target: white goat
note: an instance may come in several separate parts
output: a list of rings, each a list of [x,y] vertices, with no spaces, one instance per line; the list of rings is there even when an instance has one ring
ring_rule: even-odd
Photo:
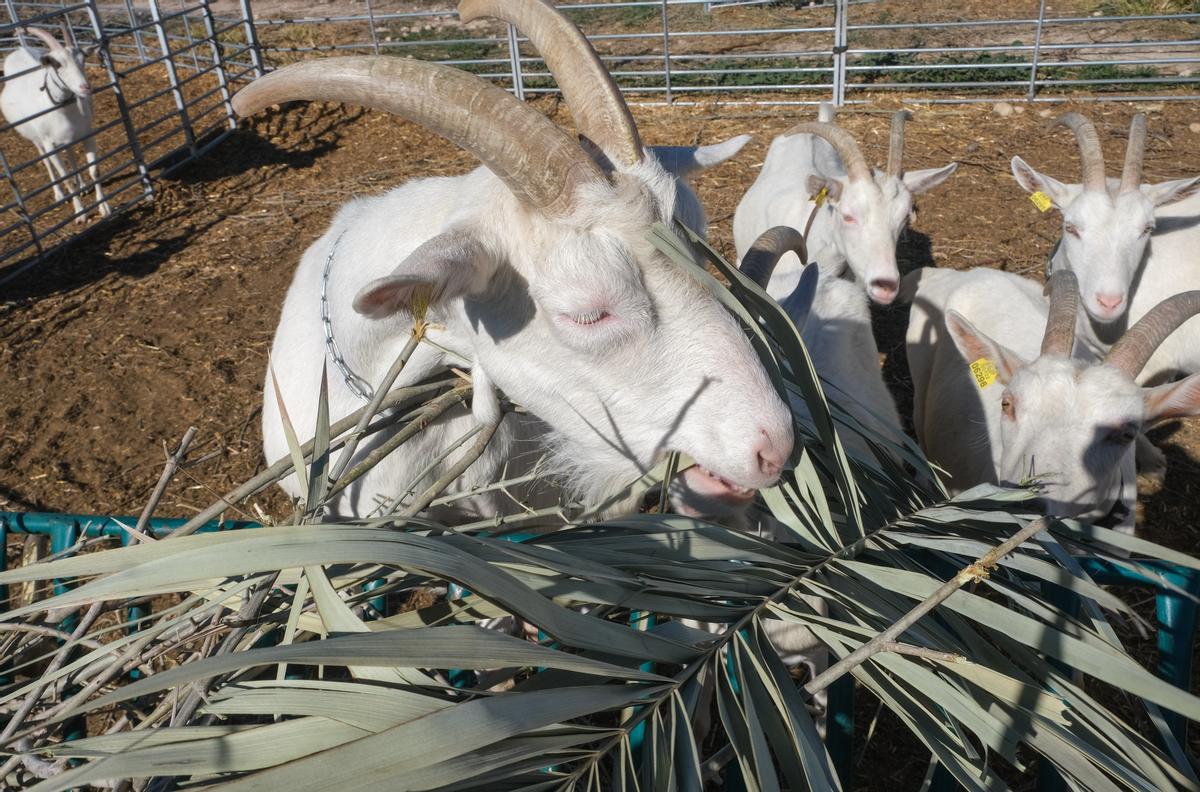
[[[887,171],[871,170],[853,137],[832,122],[832,109],[823,104],[817,123],[801,123],[773,140],[758,178],[745,194],[735,212],[733,230],[738,256],[742,257],[763,231],[781,225],[804,230],[812,260],[821,267],[823,276],[839,276],[847,267],[875,303],[888,304],[895,298],[899,277],[895,255],[897,239],[911,216],[914,195],[926,192],[946,180],[957,169],[957,163],[934,169],[902,172],[905,110],[893,115]],[[777,299],[785,298],[797,286],[802,264],[790,252],[782,262],[768,292]],[[815,196],[825,189],[829,198],[818,207]]]
[[[1136,487],[1132,442],[1140,432],[1160,419],[1200,414],[1200,375],[1153,388],[1139,387],[1134,380],[1156,349],[1180,324],[1200,312],[1200,292],[1181,293],[1155,307],[1113,346],[1102,363],[1090,363],[1072,357],[1079,299],[1077,280],[1069,270],[1060,270],[1050,277],[1048,306],[1037,283],[1012,274],[983,268],[966,271],[921,269],[905,277],[904,292],[915,292],[906,343],[914,387],[914,422],[918,438],[931,461],[945,469],[953,492],[986,482],[1015,484],[1033,477],[1043,477],[1048,514],[1096,519],[1115,512],[1121,519],[1120,529],[1132,532]]]
[[[862,289],[849,280],[820,273],[816,266],[804,266],[795,289],[779,301],[799,330],[815,369],[822,379],[827,395],[855,419],[864,430],[865,435],[902,444],[905,437],[894,401],[884,382],[880,368],[878,348],[872,331],[868,300]],[[785,254],[793,254],[798,261],[808,261],[804,236],[794,228],[779,226],[763,232],[742,257],[741,270],[765,290],[769,290],[778,263]],[[865,454],[872,453],[870,444],[863,435],[846,432],[842,438],[848,450]],[[806,405],[798,397],[793,399],[793,410],[802,415],[808,414]]]
[[[271,354],[280,394],[297,426],[315,422],[318,384],[331,347],[318,316],[325,293],[329,319],[349,372],[377,384],[410,335],[414,297],[431,294],[429,343],[419,346],[396,385],[411,385],[446,365],[469,366],[476,387],[471,414],[449,413],[344,491],[332,508],[343,515],[367,514],[378,497],[394,497],[437,478],[446,466],[435,464],[419,482],[413,479],[473,423],[499,421],[498,387],[537,418],[507,414],[487,451],[451,488],[458,492],[493,479],[505,465],[521,463],[520,441],[532,439],[549,448],[568,488],[587,504],[603,501],[671,450],[684,451],[700,463],[683,474],[704,495],[742,503],[776,480],[793,447],[791,417],[741,330],[715,297],[656,250],[646,236],[654,221],[670,221],[678,203],[676,179],[653,157],[647,157],[627,108],[585,40],[564,36],[536,42],[574,113],[579,130],[606,155],[603,167],[546,118],[499,88],[456,69],[396,57],[333,58],[294,64],[257,80],[233,99],[240,115],[295,99],[351,102],[395,113],[447,137],[477,156],[485,165],[463,176],[415,180],[380,196],[355,200],[341,210],[326,233],[305,252],[285,303]],[[264,407],[264,448],[269,460],[287,454],[273,382],[268,376]],[[348,375],[330,381],[330,416],[345,415],[363,404]],[[481,496],[463,504],[463,511],[492,514],[507,510],[504,499]],[[299,495],[293,478],[284,487]]]
[[[75,45],[68,29],[64,23],[64,33],[70,46],[65,46],[44,30],[24,27],[18,31],[39,38],[46,44],[47,50],[22,46],[11,52],[4,60],[5,85],[0,95],[0,112],[19,134],[32,142],[42,156],[51,180],[56,201],[63,201],[64,194],[60,184],[65,182],[71,195],[78,223],[86,222],[86,213],[81,197],[85,186],[69,146],[82,142],[100,216],[109,216],[111,210],[103,194],[96,163],[96,142],[92,133],[92,91],[84,71],[85,51]]]

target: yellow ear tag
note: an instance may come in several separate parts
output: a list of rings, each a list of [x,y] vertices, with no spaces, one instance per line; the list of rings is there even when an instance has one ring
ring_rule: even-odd
[[[987,387],[997,380],[998,376],[998,369],[988,358],[980,358],[970,364],[969,368],[976,381],[979,388],[983,389]]]
[[[1044,213],[1052,207],[1053,203],[1051,199],[1047,195],[1040,191],[1036,191],[1028,196],[1031,201],[1039,211]]]
[[[828,197],[829,193],[828,187],[823,187],[810,199],[814,201],[816,207],[819,208],[823,206]]]

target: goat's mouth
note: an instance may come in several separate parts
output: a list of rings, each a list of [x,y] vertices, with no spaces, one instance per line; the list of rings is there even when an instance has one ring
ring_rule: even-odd
[[[730,503],[739,504],[748,503],[754,496],[757,490],[745,487],[709,469],[697,464],[683,471],[681,475],[687,488],[698,495],[707,498],[713,498]]]

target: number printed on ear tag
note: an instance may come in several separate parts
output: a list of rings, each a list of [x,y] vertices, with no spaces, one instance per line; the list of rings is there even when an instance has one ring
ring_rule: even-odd
[[[971,363],[969,367],[979,388],[983,389],[995,382],[998,377],[998,369],[988,358],[981,358]]]
[[[1039,211],[1044,213],[1052,207],[1053,203],[1051,199],[1047,195],[1040,191],[1035,191],[1028,196],[1031,201]]]

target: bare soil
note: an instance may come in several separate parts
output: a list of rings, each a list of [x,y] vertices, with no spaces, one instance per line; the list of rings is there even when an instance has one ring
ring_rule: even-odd
[[[352,196],[377,193],[413,177],[464,172],[475,165],[469,156],[417,127],[384,115],[333,106],[295,106],[255,119],[202,159],[159,184],[157,197],[0,288],[0,410],[0,509],[115,514],[137,512],[160,474],[164,446],[174,446],[190,424],[200,428],[189,466],[178,476],[159,509],[161,516],[189,516],[262,467],[259,415],[267,353],[283,296],[301,253],[321,232],[337,208]],[[1007,161],[1016,153],[1063,179],[1076,177],[1078,157],[1069,133],[1050,130],[1037,105],[1001,118],[989,106],[925,107],[909,102],[918,110],[910,127],[906,165],[912,169],[960,161],[959,174],[924,200],[901,246],[903,266],[995,267],[1038,278],[1061,222],[1055,214],[1040,214],[1010,178]],[[711,105],[633,108],[647,143],[696,144],[752,131],[756,138],[737,159],[697,178],[697,187],[711,218],[710,237],[731,258],[730,220],[739,198],[756,176],[770,138],[811,112]],[[1080,103],[1059,107],[1087,112],[1098,124],[1109,163],[1119,162],[1130,117],[1137,109],[1149,113],[1151,136],[1146,166],[1148,180],[1200,174],[1200,134],[1188,130],[1200,113],[1189,104]],[[1163,487],[1147,487],[1142,503],[1146,536],[1191,553],[1197,550],[1200,478],[1200,421],[1183,421],[1156,432],[1168,451],[1170,469]],[[861,789],[917,788],[927,754],[886,714],[859,759]],[[880,310],[877,327],[887,375],[904,413],[910,402],[902,348],[903,308]],[[873,160],[883,161],[893,97],[881,97],[868,111],[846,112],[841,118]],[[247,515],[283,513],[284,498],[271,492],[246,508]],[[871,721],[875,705],[864,696],[858,705],[861,730]],[[566,109],[548,99],[539,106],[565,126]]]

